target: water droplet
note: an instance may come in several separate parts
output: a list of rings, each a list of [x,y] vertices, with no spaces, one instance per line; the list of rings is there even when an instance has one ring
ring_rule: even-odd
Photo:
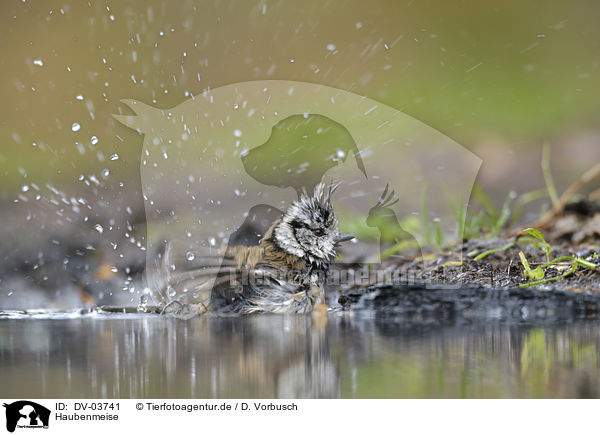
[[[95,230],[101,234],[102,234],[104,230],[102,226],[100,224],[96,224],[94,228]]]
[[[92,136],[91,139],[91,143],[92,145],[96,145],[99,141],[97,137],[98,136]]]
[[[333,44],[328,44],[326,47],[328,51],[334,51],[336,48],[337,47]]]
[[[193,261],[195,259],[195,255],[192,251],[186,253],[186,257],[188,261]]]
[[[84,96],[81,94],[77,94],[75,98],[78,100],[82,101],[83,99],[84,101]]]
[[[79,123],[75,122],[72,125],[72,131],[75,132],[79,131],[81,127]]]
[[[119,156],[116,152],[114,155],[113,153],[110,157],[110,160],[113,161],[118,160],[119,158]]]
[[[138,306],[138,311],[145,311],[148,303],[148,298],[146,295],[142,295],[141,294],[140,299]]]
[[[235,137],[241,137],[242,135],[242,131],[238,129],[235,129],[233,133]]]
[[[23,193],[24,192],[27,192],[29,190],[29,186],[27,185],[23,185],[21,189]]]
[[[33,60],[33,62],[34,65],[42,67],[44,65],[42,59],[37,59]]]

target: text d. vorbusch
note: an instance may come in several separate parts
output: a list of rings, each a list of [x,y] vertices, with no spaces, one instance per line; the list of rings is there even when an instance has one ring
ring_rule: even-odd
[[[288,404],[268,403],[252,403],[254,411],[298,411],[298,406],[294,403]],[[240,403],[240,409],[243,411],[247,411],[252,409],[249,403],[244,402]]]
[[[287,404],[280,404],[270,403],[266,404],[260,403],[253,403],[254,407],[256,411],[296,411],[299,409],[295,403]],[[243,405],[248,405],[244,403]]]

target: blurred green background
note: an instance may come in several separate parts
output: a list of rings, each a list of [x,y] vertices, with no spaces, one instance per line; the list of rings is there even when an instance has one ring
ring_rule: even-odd
[[[113,181],[125,181],[129,194],[139,194],[139,156],[143,138],[115,121],[110,114],[131,112],[118,101],[131,97],[163,109],[172,107],[208,88],[254,79],[284,79],[324,84],[362,94],[404,111],[453,138],[485,159],[479,181],[504,192],[508,187],[526,190],[543,186],[539,166],[541,143],[552,142],[559,189],[599,158],[600,60],[600,3],[585,1],[295,1],[112,1],[3,1],[0,6],[0,53],[0,198],[11,201],[24,183],[51,183],[64,190],[76,185],[79,174],[98,174],[109,168]]]

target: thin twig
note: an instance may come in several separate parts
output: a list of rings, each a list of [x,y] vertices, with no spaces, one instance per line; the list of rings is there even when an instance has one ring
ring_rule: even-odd
[[[592,167],[581,176],[572,184],[567,189],[560,197],[555,205],[546,213],[531,225],[533,228],[542,228],[547,226],[552,220],[555,217],[562,211],[572,197],[584,186],[596,178],[600,176],[600,163]]]

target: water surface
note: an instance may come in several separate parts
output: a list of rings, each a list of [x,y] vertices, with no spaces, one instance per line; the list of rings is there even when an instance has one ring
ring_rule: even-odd
[[[363,398],[600,397],[600,325],[597,319],[544,323],[449,320],[441,322],[378,316],[373,313],[337,312],[319,317],[271,315],[249,317],[180,319],[150,314],[64,314],[53,318],[43,315],[0,319],[0,396],[19,398],[303,398]]]

